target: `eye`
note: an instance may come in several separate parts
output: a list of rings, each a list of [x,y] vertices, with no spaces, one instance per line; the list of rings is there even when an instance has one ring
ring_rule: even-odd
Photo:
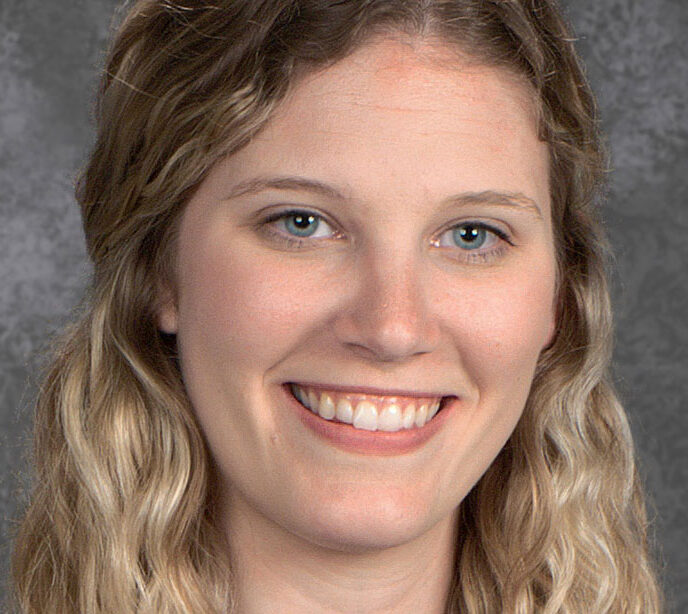
[[[309,210],[292,209],[273,213],[257,224],[259,229],[272,239],[292,248],[306,248],[321,240],[342,238],[341,233],[335,229],[319,214]],[[455,225],[442,232],[438,239],[432,241],[433,246],[448,248],[456,253],[463,259],[469,262],[486,262],[501,255],[511,243],[506,232],[492,225],[477,221],[467,221]]]
[[[432,243],[436,247],[445,248],[449,256],[467,264],[486,264],[498,261],[506,255],[513,245],[508,233],[493,225],[478,221],[465,221],[451,227],[442,232]]]
[[[337,238],[338,233],[331,228],[330,224],[325,221],[323,217],[313,211],[303,210],[288,210],[274,213],[259,223],[261,229],[272,237],[293,246],[303,246],[310,240],[317,240],[331,238]]]
[[[508,242],[508,236],[502,230],[481,222],[474,222],[464,222],[446,230],[434,244],[441,247],[457,247],[466,251],[473,251],[486,250],[494,247],[499,244],[501,240]],[[445,241],[444,237],[449,237]]]
[[[321,223],[321,218],[311,212],[301,211],[284,212],[277,218],[283,220],[285,229],[291,234],[300,238],[308,238],[313,236],[318,229]]]

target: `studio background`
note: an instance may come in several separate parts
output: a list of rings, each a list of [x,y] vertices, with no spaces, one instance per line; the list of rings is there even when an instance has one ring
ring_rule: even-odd
[[[631,421],[642,474],[646,482],[662,573],[672,613],[688,613],[688,0],[564,0],[564,5],[578,36],[577,43],[599,101],[602,120],[612,154],[612,172],[605,218],[617,259],[613,290],[617,327],[614,376]],[[94,138],[92,112],[95,89],[117,0],[0,0],[0,600],[3,604],[13,526],[23,503],[19,489],[28,479],[27,445],[40,365],[51,335],[65,323],[81,297],[90,275],[73,187],[75,175],[84,162]]]

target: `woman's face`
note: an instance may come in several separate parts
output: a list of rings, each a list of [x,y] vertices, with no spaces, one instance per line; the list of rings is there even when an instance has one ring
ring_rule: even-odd
[[[537,137],[534,111],[526,88],[509,75],[491,68],[437,62],[452,57],[443,49],[385,39],[367,45],[334,66],[301,79],[261,134],[242,150],[217,164],[188,204],[182,219],[178,248],[177,297],[160,311],[160,328],[177,334],[184,382],[213,458],[226,519],[236,511],[316,544],[351,551],[403,544],[454,518],[457,506],[492,462],[512,432],[524,408],[538,356],[551,339],[554,327],[555,260],[550,215],[547,148]],[[297,402],[287,384],[298,383],[312,399],[324,394],[320,417]],[[439,411],[429,422],[421,407],[446,397]]]

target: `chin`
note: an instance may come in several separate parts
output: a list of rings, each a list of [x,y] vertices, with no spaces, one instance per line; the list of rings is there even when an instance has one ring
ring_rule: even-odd
[[[373,506],[369,504],[363,506],[342,508],[341,504],[331,513],[312,514],[307,525],[302,525],[293,531],[306,540],[323,548],[344,553],[363,553],[396,547],[412,541],[425,533],[433,524],[426,510],[424,514],[396,508],[392,505],[383,505]]]
[[[401,531],[397,528],[392,529],[379,527],[362,528],[322,527],[320,531],[300,536],[315,545],[328,550],[349,554],[362,554],[384,550],[397,547],[412,541],[421,535],[422,531]]]

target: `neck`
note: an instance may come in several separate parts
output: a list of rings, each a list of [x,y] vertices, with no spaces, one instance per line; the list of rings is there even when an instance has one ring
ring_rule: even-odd
[[[349,552],[326,548],[295,535],[263,516],[234,501],[230,512],[225,515],[225,525],[230,536],[231,551],[238,598],[237,614],[262,614],[272,612],[339,614],[355,612],[359,614],[445,614],[453,576],[457,525],[456,514],[439,523],[418,537],[406,543],[385,549]]]

